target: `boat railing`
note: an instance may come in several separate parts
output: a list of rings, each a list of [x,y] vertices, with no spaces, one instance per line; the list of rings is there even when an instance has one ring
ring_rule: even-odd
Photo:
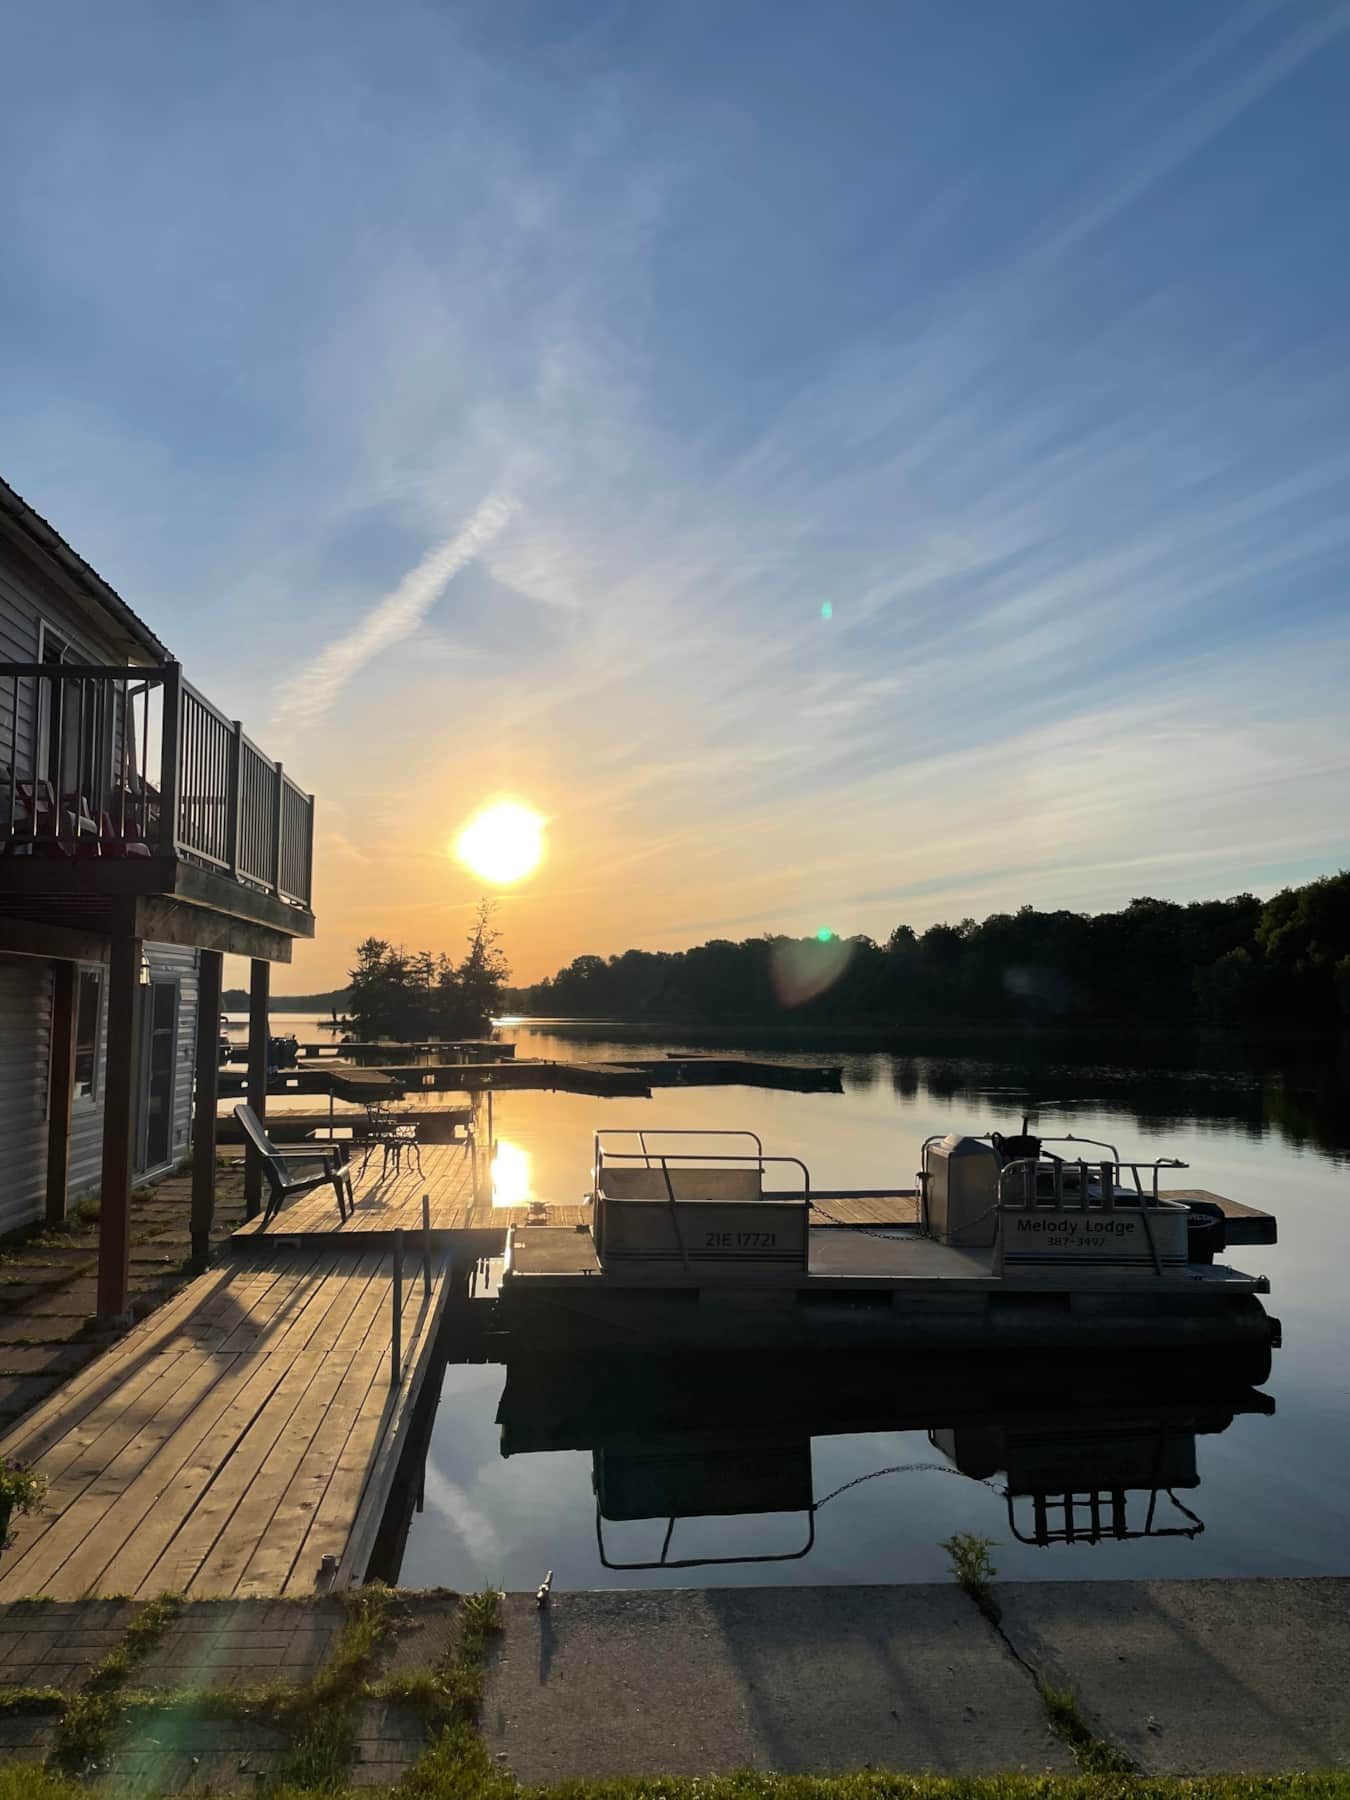
[[[762,1173],[763,1145],[758,1133],[745,1129],[689,1128],[635,1128],[603,1127],[594,1131],[593,1192],[598,1192],[601,1167],[606,1158],[641,1156],[646,1167],[653,1167],[653,1153],[648,1142],[649,1138],[749,1139],[755,1146],[756,1158]],[[605,1138],[636,1138],[639,1146],[637,1153],[607,1149]]]
[[[606,1163],[641,1163],[646,1168],[657,1168],[662,1171],[667,1188],[671,1188],[669,1164],[688,1164],[705,1169],[711,1166],[748,1166],[762,1175],[767,1165],[788,1165],[800,1171],[802,1183],[801,1201],[809,1202],[811,1195],[811,1180],[808,1166],[798,1157],[781,1154],[764,1154],[762,1149],[753,1154],[718,1152],[712,1157],[697,1152],[611,1151],[600,1149],[595,1168],[595,1194],[602,1195],[601,1176]],[[764,1197],[784,1201],[797,1198],[796,1193],[776,1190]],[[671,1199],[682,1198],[672,1193]]]
[[[597,1546],[601,1564],[606,1570],[622,1572],[687,1569],[745,1564],[762,1564],[801,1560],[811,1554],[815,1541],[815,1506],[805,1510],[807,1529],[806,1541],[801,1547],[783,1552],[672,1558],[669,1554],[676,1523],[685,1515],[668,1515],[660,1557],[654,1560],[620,1562],[611,1559],[605,1545],[603,1516],[598,1498],[595,1517]]]
[[[1142,1205],[1160,1209],[1171,1205],[1160,1196],[1160,1176],[1164,1170],[1184,1169],[1189,1165],[1175,1158],[1122,1161],[1115,1159],[1090,1162],[1081,1158],[1072,1160],[1053,1155],[1015,1159],[1000,1168],[998,1184],[998,1208],[1017,1211],[1036,1206],[1051,1206],[1058,1211],[1066,1209],[1114,1211],[1119,1203],[1135,1211]],[[1050,1178],[1050,1193],[1042,1191],[1043,1176]],[[1126,1169],[1131,1173],[1132,1189],[1123,1178]]]
[[[1030,1547],[1047,1547],[1057,1543],[1094,1545],[1107,1540],[1128,1541],[1150,1538],[1194,1538],[1205,1532],[1204,1522],[1179,1499],[1172,1488],[1155,1486],[1142,1491],[1147,1495],[1145,1515],[1142,1524],[1131,1523],[1130,1492],[1123,1488],[1080,1490],[1062,1494],[1035,1492],[1027,1496],[1004,1490],[1009,1530],[1018,1541]],[[1188,1524],[1159,1523],[1159,1504],[1163,1495]],[[1032,1520],[1029,1532],[1019,1525],[1019,1502],[1029,1501]]]

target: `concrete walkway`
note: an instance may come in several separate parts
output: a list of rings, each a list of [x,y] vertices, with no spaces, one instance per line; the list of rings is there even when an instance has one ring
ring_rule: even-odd
[[[1350,1768],[1350,1579],[1283,1581],[998,1584],[1003,1623],[995,1631],[955,1585],[557,1594],[543,1614],[527,1595],[507,1597],[504,1632],[491,1655],[481,1727],[498,1764],[530,1783],[609,1774],[705,1774],[747,1768],[818,1774],[869,1767],[960,1774],[1075,1770],[1072,1752],[1049,1732],[1036,1678],[1072,1693],[1087,1724],[1151,1775],[1324,1770]],[[274,1678],[310,1683],[334,1653],[346,1614],[339,1600],[189,1603],[136,1658],[122,1684],[164,1701],[183,1688],[227,1691]],[[128,1713],[109,1744],[101,1773],[142,1793],[249,1793],[282,1773],[288,1742],[277,1728],[180,1703],[174,1714]],[[0,1694],[34,1688],[80,1694],[143,1609],[123,1600],[0,1606]],[[399,1595],[368,1676],[371,1681],[444,1667],[458,1628],[453,1595]],[[420,1720],[367,1689],[354,1722],[352,1785],[397,1783],[424,1748]],[[44,1761],[57,1751],[56,1712],[0,1707],[0,1761]]]
[[[482,1725],[489,1747],[525,1782],[617,1774],[722,1772],[741,1767],[815,1774],[866,1767],[967,1774],[1012,1770],[1072,1770],[1073,1756],[1048,1730],[1034,1676],[1073,1693],[1088,1724],[1149,1773],[1269,1772],[1350,1768],[1350,1580],[997,1584],[1003,1632],[995,1631],[954,1585],[558,1594],[542,1615],[528,1596],[508,1597],[506,1633],[489,1675]]]
[[[1230,1772],[1270,1773],[1350,1767],[1350,1579],[1310,1579],[998,1584],[1005,1634],[1053,1687],[1071,1689],[1092,1724],[1148,1774],[1199,1775]]]

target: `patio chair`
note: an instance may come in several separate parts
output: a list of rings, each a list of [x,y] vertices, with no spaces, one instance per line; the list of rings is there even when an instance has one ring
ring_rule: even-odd
[[[36,856],[82,857],[99,855],[98,828],[83,794],[69,793],[58,796],[51,780],[26,778],[16,782],[15,793],[18,815],[9,819],[5,849],[10,854]]]
[[[269,1195],[263,1215],[261,1229],[265,1229],[287,1199],[304,1195],[326,1185],[332,1185],[343,1224],[354,1209],[350,1171],[339,1145],[318,1149],[278,1147],[271,1143],[251,1107],[241,1104],[233,1109],[247,1140],[257,1153],[269,1186]]]
[[[150,846],[140,836],[135,821],[128,819],[123,829],[119,831],[108,811],[102,811],[99,818],[100,833],[99,839],[102,856],[119,859],[148,858],[152,854]]]
[[[373,1150],[378,1146],[382,1152],[381,1181],[387,1174],[392,1161],[395,1176],[401,1174],[405,1155],[411,1164],[415,1160],[418,1176],[422,1175],[418,1123],[401,1118],[381,1102],[367,1102],[367,1123],[363,1152],[362,1175]]]

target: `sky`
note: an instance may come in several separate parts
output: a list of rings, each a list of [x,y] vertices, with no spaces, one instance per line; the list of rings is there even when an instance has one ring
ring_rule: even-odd
[[[1331,0],[1233,0],[634,3],[96,5],[57,0],[9,15],[0,226],[0,470],[170,643],[190,678],[317,796],[315,939],[273,983],[293,993],[340,983],[362,936],[456,952],[482,885],[447,852],[464,818],[494,796],[521,798],[548,819],[545,864],[503,900],[499,919],[515,976],[534,980],[576,956],[778,931],[870,933],[1024,905],[1102,910],[1144,893],[1184,899],[1277,888],[1350,863],[1350,233],[1350,6]]]

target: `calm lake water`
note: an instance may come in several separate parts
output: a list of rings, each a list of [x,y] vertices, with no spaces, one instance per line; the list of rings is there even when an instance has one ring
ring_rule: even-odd
[[[758,1039],[739,1046],[764,1057],[843,1063],[845,1093],[803,1095],[743,1088],[669,1089],[643,1101],[542,1094],[498,1094],[494,1121],[507,1197],[572,1202],[585,1192],[596,1126],[751,1128],[771,1151],[801,1156],[818,1188],[912,1186],[921,1141],[931,1133],[1015,1128],[1024,1109],[1036,1112],[1043,1135],[1066,1131],[1114,1141],[1124,1154],[1179,1156],[1191,1166],[1175,1180],[1277,1212],[1281,1244],[1229,1250],[1223,1260],[1271,1278],[1268,1310],[1283,1322],[1284,1343],[1259,1394],[1187,1375],[1136,1385],[1123,1358],[1086,1374],[1080,1364],[1043,1372],[1025,1395],[996,1368],[954,1374],[934,1358],[808,1368],[767,1358],[649,1379],[614,1357],[598,1377],[531,1361],[448,1365],[435,1414],[398,1578],[410,1585],[535,1587],[550,1567],[557,1587],[926,1581],[948,1574],[939,1540],[961,1530],[993,1538],[999,1572],[1023,1579],[1350,1573],[1350,1352],[1345,1285],[1350,1245],[1350,1087],[1346,1067],[1318,1052],[1282,1051],[1259,1061],[1220,1046],[1152,1042],[1107,1061],[1046,1039],[933,1038],[908,1053]],[[1108,1490],[1123,1484],[1128,1529],[1184,1528],[1193,1535],[1036,1546],[1031,1491]],[[704,1035],[694,1044],[624,1026],[504,1025],[522,1056],[609,1059],[734,1043]],[[658,1561],[674,1508],[668,1558],[787,1557],[815,1538],[806,1556],[662,1571],[606,1569],[597,1540],[597,1496],[605,1557],[612,1563]],[[1003,1492],[1010,1478],[1028,1492],[1010,1503]]]

